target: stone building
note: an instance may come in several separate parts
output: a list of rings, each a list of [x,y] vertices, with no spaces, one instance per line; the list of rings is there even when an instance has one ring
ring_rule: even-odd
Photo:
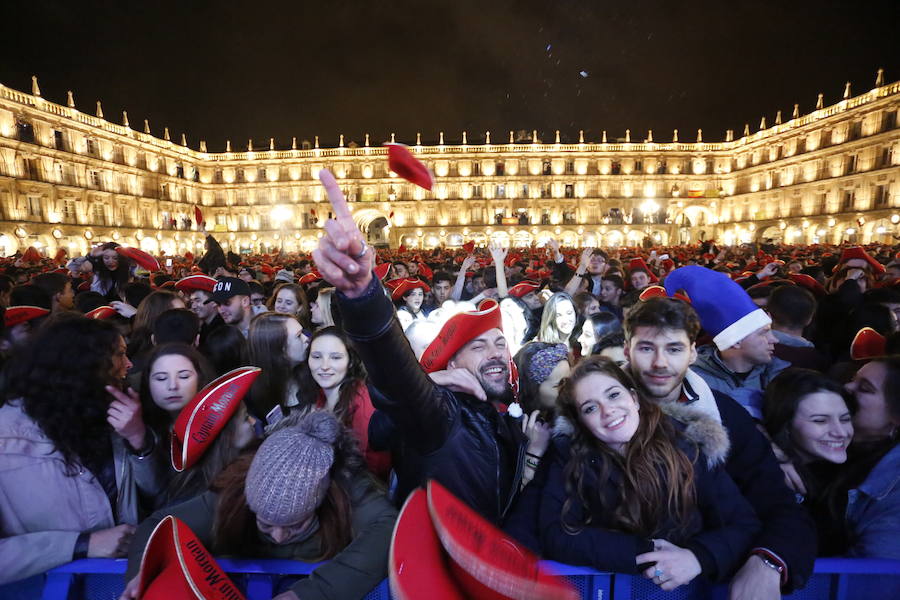
[[[197,205],[222,246],[240,252],[312,250],[330,212],[316,174],[320,168],[331,168],[346,192],[358,224],[373,244],[424,248],[496,240],[504,245],[525,246],[554,236],[565,245],[601,245],[678,244],[713,238],[729,243],[769,239],[791,243],[892,241],[900,231],[900,81],[885,85],[881,70],[872,89],[854,97],[847,83],[841,102],[825,107],[821,94],[812,113],[762,119],[757,131],[727,132],[723,142],[704,142],[702,130],[691,136],[637,135],[626,129],[622,138],[585,139],[573,144],[539,140],[537,133],[461,135],[460,140],[423,145],[418,135],[410,149],[434,171],[436,182],[431,193],[414,187],[388,171],[385,148],[366,141],[329,148],[293,141],[290,149],[277,149],[273,139],[262,146],[249,142],[244,151],[209,152],[204,141],[197,151],[171,139],[167,128],[161,138],[151,135],[148,122],[134,130],[124,113],[121,125],[105,120],[99,101],[94,116],[78,111],[70,91],[65,106],[44,99],[34,78],[31,95],[0,85],[0,253],[8,255],[31,244],[51,255],[61,246],[78,255],[98,240],[114,240],[153,252],[177,253],[202,251],[203,239],[192,220]]]

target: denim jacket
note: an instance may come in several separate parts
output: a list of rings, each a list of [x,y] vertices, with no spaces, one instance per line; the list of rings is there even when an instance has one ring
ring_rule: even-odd
[[[846,520],[851,537],[849,555],[857,557],[870,557],[900,559],[900,443],[898,443],[881,459],[858,488],[849,490]]]

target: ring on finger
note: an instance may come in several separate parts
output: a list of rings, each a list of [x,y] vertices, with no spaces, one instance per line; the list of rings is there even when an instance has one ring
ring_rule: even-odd
[[[359,254],[354,257],[354,259],[358,260],[365,256],[368,250],[368,246],[367,244],[363,244],[363,246],[362,250]]]

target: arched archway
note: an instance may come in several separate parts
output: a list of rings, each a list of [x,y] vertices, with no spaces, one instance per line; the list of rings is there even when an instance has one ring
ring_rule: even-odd
[[[364,209],[356,210],[353,214],[354,221],[359,229],[366,234],[368,243],[377,246],[387,246],[388,242],[388,231],[391,224],[389,217],[382,212],[372,208],[366,208]]]

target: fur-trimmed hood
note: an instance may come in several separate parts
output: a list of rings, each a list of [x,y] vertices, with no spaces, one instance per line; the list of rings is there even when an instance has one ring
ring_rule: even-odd
[[[683,425],[682,433],[689,439],[696,443],[707,458],[707,464],[711,468],[725,463],[730,448],[730,442],[728,433],[722,423],[712,417],[704,411],[698,410],[690,405],[676,402],[667,402],[660,405],[664,413]]]

